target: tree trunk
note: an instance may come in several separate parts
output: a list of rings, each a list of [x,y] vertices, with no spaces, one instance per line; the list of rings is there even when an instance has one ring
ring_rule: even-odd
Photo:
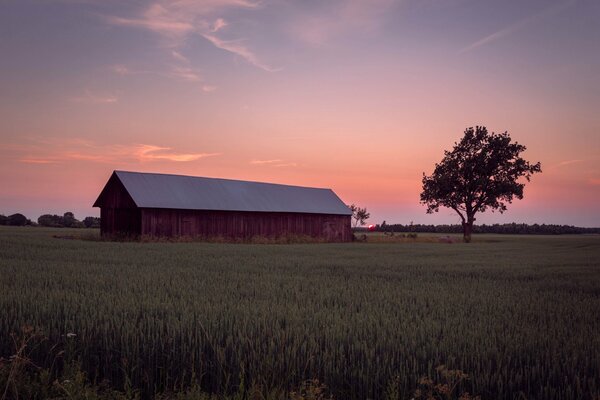
[[[462,223],[463,229],[463,239],[465,243],[470,243],[471,241],[472,232],[473,228],[473,224],[475,220],[476,219],[472,217],[468,217],[466,221]]]

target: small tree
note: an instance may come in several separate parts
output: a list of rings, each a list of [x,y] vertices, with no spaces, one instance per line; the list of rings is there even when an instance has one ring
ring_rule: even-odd
[[[427,213],[438,212],[441,206],[454,210],[461,218],[465,243],[470,241],[476,212],[483,212],[489,208],[503,213],[507,208],[507,203],[511,203],[514,197],[522,200],[525,183],[519,182],[520,177],[529,181],[532,174],[541,172],[541,163],[532,164],[520,157],[520,153],[526,150],[525,146],[512,142],[508,133],[489,134],[486,127],[466,128],[463,138],[454,147],[452,151],[445,151],[445,155],[441,162],[436,164],[432,176],[423,175],[423,191],[420,197],[421,203],[427,205]]]
[[[367,208],[361,208],[355,205],[356,204],[350,204],[352,205],[348,206],[352,212],[353,226],[356,227],[359,225],[361,226],[365,225],[366,221],[370,217],[370,213],[367,212]]]
[[[63,217],[56,215],[46,214],[39,216],[37,221],[40,226],[49,227],[62,227],[63,225]]]
[[[65,212],[63,216],[63,226],[66,227],[74,227],[78,221],[75,218],[74,214],[71,212]]]

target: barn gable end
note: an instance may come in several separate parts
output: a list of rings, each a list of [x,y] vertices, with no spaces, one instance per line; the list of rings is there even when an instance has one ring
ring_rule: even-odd
[[[138,207],[117,175],[114,171],[111,177],[103,189],[93,206],[101,208],[101,234],[136,236],[142,234],[141,223],[141,211]]]
[[[123,208],[136,208],[137,206],[135,202],[119,178],[116,172],[113,172],[109,180],[94,203],[92,207]]]

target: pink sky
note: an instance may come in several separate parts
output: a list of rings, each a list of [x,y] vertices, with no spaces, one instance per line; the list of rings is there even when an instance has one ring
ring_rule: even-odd
[[[40,6],[33,1],[11,2],[1,5],[0,22],[4,33],[0,42],[0,181],[0,214],[22,213],[35,220],[40,214],[73,211],[78,218],[100,213],[90,206],[114,169],[185,174],[332,188],[346,202],[368,207],[372,223],[458,223],[458,217],[448,210],[429,216],[419,202],[422,172],[430,173],[467,126],[484,125],[494,132],[508,131],[514,139],[528,147],[524,158],[542,163],[543,174],[535,175],[525,190],[525,200],[515,202],[504,215],[488,213],[479,217],[478,222],[529,222],[600,226],[600,113],[600,5],[590,1],[511,3],[464,1],[433,2],[357,1],[310,2],[219,0],[169,2],[157,0],[125,6],[116,1],[55,1]]]

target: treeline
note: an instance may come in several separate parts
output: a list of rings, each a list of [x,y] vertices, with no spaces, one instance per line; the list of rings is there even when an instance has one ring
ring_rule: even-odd
[[[568,225],[546,224],[505,223],[507,224],[493,224],[489,225],[485,224],[477,225],[473,225],[473,233],[517,234],[559,235],[560,234],[600,234],[600,228],[593,228],[577,227]],[[461,224],[443,225],[409,224],[408,225],[398,224],[386,224],[385,221],[381,224],[375,225],[375,230],[382,232],[407,232],[452,233],[463,234],[463,228]]]
[[[100,228],[100,218],[96,217],[87,217],[82,221],[77,220],[72,212],[66,212],[63,216],[47,214],[41,215],[38,219],[38,223],[40,226],[51,227],[85,228]]]
[[[55,227],[78,228],[100,228],[100,218],[88,216],[81,221],[75,218],[74,214],[71,212],[67,212],[62,215],[46,214],[40,216],[36,223],[27,218],[22,214],[18,213],[6,216],[0,214],[0,225],[21,226],[32,226]]]

